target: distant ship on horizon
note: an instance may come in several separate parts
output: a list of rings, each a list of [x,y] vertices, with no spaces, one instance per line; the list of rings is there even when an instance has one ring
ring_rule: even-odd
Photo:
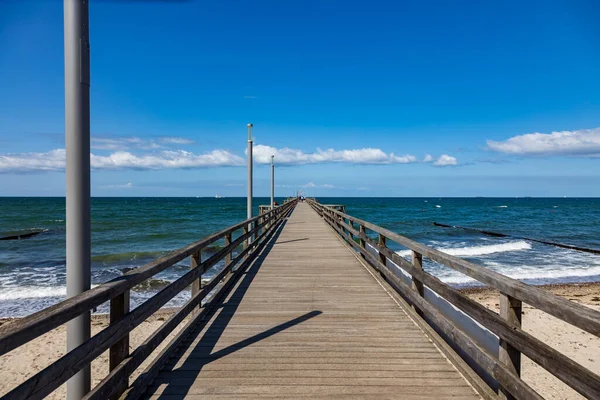
[[[217,199],[225,198],[223,196],[219,196],[217,193],[215,196],[216,200]]]

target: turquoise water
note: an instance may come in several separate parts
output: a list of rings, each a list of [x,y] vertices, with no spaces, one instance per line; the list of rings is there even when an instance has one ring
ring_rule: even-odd
[[[345,204],[349,213],[424,243],[530,283],[582,282],[600,280],[600,257],[516,239],[490,237],[454,229],[435,227],[432,221],[485,229],[596,248],[600,248],[600,199],[474,198],[322,198],[320,202]],[[100,284],[167,253],[244,219],[246,215],[246,198],[93,198],[92,203],[92,284]],[[37,230],[44,232],[29,239],[14,241],[0,241],[0,316],[20,316],[39,310],[63,299],[65,294],[65,211],[63,198],[0,198],[0,237]],[[145,286],[136,289],[132,296],[134,307],[189,269],[187,260],[159,274]],[[460,285],[474,284],[469,278],[436,264],[425,262],[425,268],[451,284]],[[174,299],[169,305],[179,305],[190,295],[186,292]],[[257,198],[254,202],[257,211],[258,204],[268,204],[268,198]],[[409,256],[405,250],[396,245],[399,254]],[[209,252],[218,249],[218,243]]]

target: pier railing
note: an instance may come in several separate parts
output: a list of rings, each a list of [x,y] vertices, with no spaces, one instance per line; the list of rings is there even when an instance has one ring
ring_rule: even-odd
[[[474,363],[498,384],[498,393],[502,398],[531,399],[543,398],[521,379],[521,354],[523,354],[587,398],[600,399],[600,376],[594,373],[525,331],[521,328],[522,312],[522,303],[528,304],[596,336],[600,336],[600,312],[555,295],[547,291],[521,282],[460,258],[449,255],[378,226],[312,200],[307,200],[313,209],[351,246],[405,299],[415,308],[416,313],[436,329],[470,364]],[[423,269],[423,257],[460,272],[500,292],[499,313],[490,310],[440,280]],[[441,298],[498,337],[495,349],[487,348],[444,312],[431,300]],[[411,263],[388,247],[390,240],[411,250],[412,256]]]
[[[143,393],[168,358],[172,350],[185,340],[221,296],[254,259],[295,205],[295,200],[250,219],[246,220],[200,240],[110,281],[27,317],[19,319],[0,327],[0,356],[5,354],[58,327],[110,300],[110,325],[91,338],[15,388],[3,397],[7,399],[41,399],[51,393],[102,353],[109,349],[110,373],[84,398],[102,400],[116,398],[136,398]],[[129,309],[129,293],[133,287],[189,257],[191,267],[189,271],[133,310]],[[179,293],[191,286],[191,298],[168,319],[138,347],[129,354],[129,333]],[[129,386],[129,377],[173,331],[183,320],[189,317],[188,321],[136,380]],[[201,282],[202,274],[222,260],[226,266],[204,285]],[[224,241],[224,247],[203,261],[201,252],[216,241]],[[202,300],[212,293],[210,300],[202,305]]]

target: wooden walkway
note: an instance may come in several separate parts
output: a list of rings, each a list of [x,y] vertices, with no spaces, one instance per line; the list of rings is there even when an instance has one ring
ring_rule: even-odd
[[[273,398],[390,398],[398,399],[449,398],[472,399],[479,398],[475,391],[371,274],[356,258],[309,205],[300,203],[282,229],[215,312],[207,326],[182,345],[148,390],[147,399]]]

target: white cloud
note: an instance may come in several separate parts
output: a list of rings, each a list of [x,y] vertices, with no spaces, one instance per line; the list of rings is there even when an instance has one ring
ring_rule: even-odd
[[[457,159],[454,157],[444,154],[443,154],[432,164],[435,166],[454,166],[458,165]]]
[[[126,189],[134,187],[132,186],[134,185],[130,182],[126,184],[112,185],[102,186],[101,188],[113,189],[116,188],[122,188]]]
[[[300,185],[301,188],[306,189],[318,188],[329,189],[334,189],[337,188],[333,185],[329,183],[325,183],[321,185],[318,185],[313,182],[308,182],[308,183],[304,185]]]
[[[281,165],[307,164],[320,163],[336,163],[343,162],[357,164],[382,164],[405,163],[413,163],[418,161],[413,155],[397,156],[392,153],[386,153],[380,149],[374,148],[368,148],[345,150],[340,150],[330,149],[324,150],[318,149],[313,153],[306,153],[301,150],[288,148],[283,148],[279,149],[274,147],[263,145],[255,145],[253,149],[253,155],[255,162],[263,164],[269,164],[271,160],[271,155],[275,155],[275,163]]]
[[[305,188],[322,188],[331,189],[335,188],[335,186],[331,184],[322,184],[318,185],[311,181],[306,184],[300,186],[300,187]]]
[[[185,138],[179,137],[162,137],[164,138],[160,138],[160,141],[164,143],[173,144],[181,144],[179,145],[193,144],[194,142],[193,140]]]
[[[115,151],[118,150],[126,150],[132,148],[147,150],[151,150],[163,147],[153,141],[144,139],[137,137],[124,137],[122,138],[118,137],[112,138],[91,136],[91,149]]]
[[[423,160],[423,162],[428,163],[428,162],[432,162],[433,161],[433,157],[429,154],[426,154]]]
[[[108,170],[131,169],[146,170],[200,168],[222,166],[241,166],[245,164],[244,159],[225,150],[216,150],[203,154],[196,154],[181,150],[176,151],[162,151],[155,154],[137,155],[123,151],[118,151],[106,156],[91,154],[91,167],[96,170]],[[58,149],[44,153],[27,153],[0,155],[0,173],[12,172],[57,171],[65,170],[65,149]]]
[[[226,150],[213,150],[207,153],[199,154],[183,150],[156,149],[161,146],[138,138],[128,138],[124,143],[114,139],[102,138],[96,145],[96,149],[118,149],[108,153],[90,153],[90,159],[92,170],[119,170],[124,169],[147,170],[201,168],[225,166],[246,166],[246,159]],[[413,155],[398,156],[375,148],[368,148],[347,150],[319,149],[313,153],[306,153],[300,150],[285,148],[280,149],[263,145],[255,145],[254,150],[254,161],[260,164],[269,164],[271,155],[275,155],[276,165],[289,165],[327,163],[374,164],[378,165],[416,163],[421,162]],[[58,149],[47,152],[8,154],[0,155],[0,173],[44,171],[62,171],[65,167],[65,149]],[[432,164],[438,166],[457,165],[456,158],[447,155],[443,155]],[[127,145],[141,146],[154,151],[136,152],[119,149]],[[164,139],[172,143],[184,143],[189,139],[172,137]],[[328,188],[327,184],[318,187]]]
[[[244,164],[244,160],[240,157],[224,150],[214,150],[208,153],[199,155],[181,150],[176,151],[163,151],[157,154],[146,155],[138,156],[128,152],[116,152],[106,156],[91,155],[91,164],[93,169],[175,169],[196,168],[222,166],[239,166]]]
[[[163,137],[156,139],[145,139],[137,137],[113,137],[91,136],[91,149],[100,150],[119,151],[123,151],[131,149],[148,150],[155,150],[166,147],[156,142],[158,142],[165,144],[187,145],[195,142],[190,139],[179,137]]]
[[[45,171],[55,171],[64,169],[65,163],[65,156],[66,154],[64,149],[57,149],[44,153],[30,153],[12,154],[0,155],[0,172],[22,172]]]
[[[549,134],[539,133],[532,133],[515,136],[503,141],[498,142],[490,140],[487,141],[488,148],[494,151],[510,154],[525,155],[564,155],[600,157],[600,128],[582,130],[553,132]]]

